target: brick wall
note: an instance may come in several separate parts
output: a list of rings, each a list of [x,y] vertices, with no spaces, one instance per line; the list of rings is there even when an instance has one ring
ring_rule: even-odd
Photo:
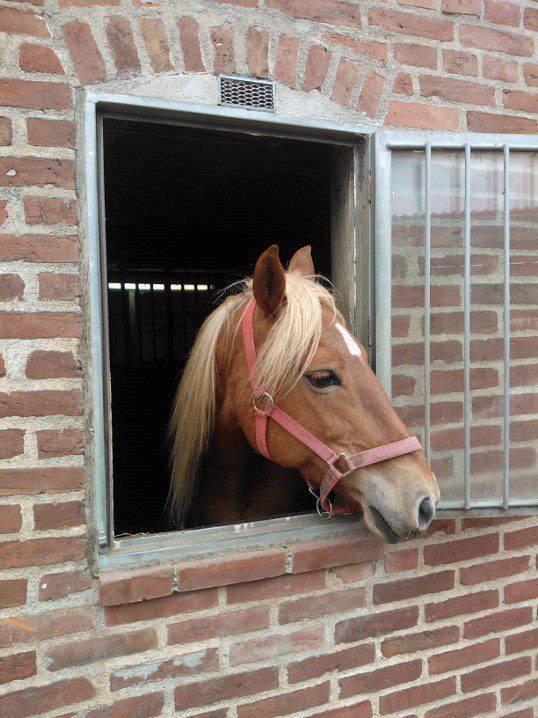
[[[337,0],[244,0],[221,2],[138,0],[0,0],[0,573],[0,716],[146,717],[179,713],[227,718],[286,714],[344,716],[396,715],[422,717],[489,715],[531,718],[537,694],[536,561],[537,522],[532,516],[509,522],[471,518],[438,520],[429,538],[387,549],[364,537],[212,563],[160,567],[150,572],[92,579],[87,563],[85,484],[84,368],[86,364],[84,282],[80,280],[79,203],[85,179],[76,173],[78,87],[91,84],[131,88],[159,74],[237,72],[269,77],[308,96],[321,92],[334,107],[344,106],[359,122],[408,127],[536,133],[538,67],[533,46],[538,19],[535,3],[469,0],[418,0],[360,3]],[[520,430],[535,440],[536,420],[527,415]]]

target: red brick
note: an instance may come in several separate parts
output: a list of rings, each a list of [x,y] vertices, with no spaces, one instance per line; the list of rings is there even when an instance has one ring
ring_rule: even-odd
[[[472,131],[492,133],[508,133],[521,134],[536,133],[538,130],[538,122],[534,119],[482,112],[467,111],[467,123],[468,129]]]
[[[442,592],[454,588],[455,571],[444,571],[416,577],[410,578],[374,585],[373,590],[373,600],[374,604],[378,604],[397,601],[405,601],[418,596]]]
[[[434,655],[428,659],[428,670],[431,675],[452,671],[472,665],[493,660],[500,655],[500,639],[496,638],[488,641],[477,643],[461,648]]]
[[[203,72],[205,69],[201,54],[198,23],[192,17],[180,17],[177,22],[179,31],[180,42],[182,50],[184,66],[187,72]]]
[[[524,632],[514,633],[505,637],[506,654],[519,653],[528,650],[534,650],[538,648],[538,628],[522,631]]]
[[[467,639],[472,639],[487,635],[491,633],[500,633],[528,624],[532,622],[532,607],[521,607],[500,611],[478,618],[467,621],[464,625],[463,637]],[[491,607],[484,605],[482,610]]]
[[[75,174],[74,163],[70,160],[30,157],[21,158],[13,157],[0,157],[0,186],[12,187],[39,186],[49,185],[66,189],[75,189]],[[29,235],[30,239],[24,236],[17,238],[12,235],[0,235],[1,244],[13,237],[13,241],[21,243],[25,241],[37,243],[40,238]],[[9,254],[10,247],[9,243],[0,256],[4,258],[5,253]],[[60,261],[66,261],[65,257]]]
[[[34,527],[38,530],[51,530],[83,525],[86,523],[84,504],[80,501],[73,501],[69,502],[44,504],[38,504],[33,507],[34,519]]]
[[[532,700],[538,698],[538,678],[535,677],[521,684],[504,688],[501,689],[501,701],[503,705],[507,704],[510,706],[514,703]]]
[[[63,377],[68,378],[81,376],[81,368],[80,364],[72,352],[37,350],[29,355],[26,367],[26,376],[33,379],[48,378],[59,378]]]
[[[77,416],[81,414],[81,394],[76,391],[56,391],[42,390],[44,391],[16,392],[9,394],[0,394],[0,417],[15,416],[39,416],[58,415]]]
[[[460,570],[460,583],[464,585],[472,585],[483,582],[495,580],[528,570],[529,564],[529,556],[518,556],[518,557],[502,559],[495,561],[489,561],[485,563],[481,563],[468,567],[462,567]]]
[[[505,603],[515,603],[524,601],[528,601],[533,599],[538,598],[538,579],[529,579],[507,585],[504,590],[504,595]]]
[[[480,17],[480,0],[443,0],[442,7],[442,12],[449,14],[462,14]]]
[[[248,32],[246,41],[247,63],[250,74],[256,77],[266,78],[268,75],[268,51],[270,36],[270,32],[265,29],[251,28]]]
[[[396,43],[394,47],[395,58],[397,62],[408,65],[433,69],[437,69],[437,52],[434,48],[424,45],[414,43],[406,44],[400,44]]]
[[[95,709],[85,712],[84,718],[151,718],[161,715],[164,705],[164,697],[162,692],[161,692],[126,698],[105,706],[101,706]]]
[[[434,702],[452,695],[456,694],[456,678],[447,678],[437,682],[429,682],[382,696],[379,703],[381,715],[397,712],[428,703]]]
[[[493,87],[488,87],[482,84],[470,82],[453,78],[433,76],[429,75],[421,75],[419,79],[421,95],[427,97],[438,97],[442,99],[458,102],[476,104],[487,106],[492,106],[495,104]]]
[[[66,679],[40,686],[25,688],[3,695],[0,699],[0,714],[10,718],[29,718],[37,714],[43,714],[56,709],[93,698],[96,690],[87,678],[81,678]]]
[[[309,49],[306,64],[303,86],[304,91],[311,91],[315,89],[320,90],[322,87],[326,78],[330,60],[332,53],[323,46],[316,44],[312,44]]]
[[[330,684],[327,682],[319,685],[300,689],[293,691],[287,691],[283,694],[263,699],[247,704],[238,706],[237,711],[238,718],[257,718],[262,715],[269,718],[286,715],[302,710],[321,705],[329,701]]]
[[[47,458],[60,456],[79,455],[84,454],[84,436],[81,430],[77,429],[54,429],[52,430],[44,430],[36,432],[39,458]]]
[[[501,0],[486,0],[485,7],[485,20],[490,23],[518,27],[521,19],[521,9],[519,5]]]
[[[420,677],[422,672],[422,660],[414,660],[416,661],[403,662],[393,665],[348,676],[339,680],[340,692],[340,698],[347,698],[354,695],[366,693],[369,694],[384,690],[392,686],[413,681]]]
[[[524,515],[511,515],[506,515],[492,516],[481,516],[462,518],[462,530],[479,528],[479,529],[502,526],[502,525],[524,520]]]
[[[150,600],[142,600],[136,603],[114,606],[110,606],[105,609],[105,618],[107,626],[114,626],[134,622],[154,620],[158,618],[173,616],[180,614],[197,611],[213,607],[218,604],[218,598],[216,588],[189,593],[179,593]]]
[[[325,588],[325,573],[321,571],[294,575],[288,574],[271,578],[227,586],[227,603],[232,604],[243,602],[264,600],[284,596]]]
[[[62,26],[62,32],[78,77],[80,84],[86,84],[106,80],[106,72],[104,63],[100,52],[98,48],[89,25],[87,22],[73,21]]]
[[[0,580],[0,608],[5,608],[13,606],[19,606],[25,604],[26,600],[27,584],[27,579],[7,579],[5,580]]]
[[[534,87],[538,86],[538,63],[524,63],[523,68],[525,82],[528,86],[532,86]],[[0,125],[0,139],[2,134],[1,127]]]
[[[398,631],[416,626],[418,618],[418,607],[414,606],[376,613],[372,613],[368,615],[344,620],[337,623],[335,629],[335,644],[355,642],[365,638],[381,636],[391,632]]]
[[[181,678],[193,676],[197,676],[201,673],[219,670],[218,647],[212,647],[181,654],[166,660],[157,660],[133,666],[133,665],[123,667],[116,670],[110,675],[110,686],[112,691],[120,690],[126,687],[134,685],[146,685],[156,681],[160,681],[170,678]]]
[[[28,118],[26,122],[27,126],[27,130],[28,142],[34,146],[75,148],[76,144],[76,130],[74,122],[63,120],[54,120],[38,118]]]
[[[250,581],[272,577],[286,573],[285,561],[286,557],[284,551],[276,550],[272,551],[262,551],[250,554],[246,554],[235,557],[193,561],[178,565],[179,577],[179,591],[186,591],[215,586],[219,586]]]
[[[29,109],[48,110],[59,110],[68,109],[72,106],[71,91],[68,85],[52,82],[33,81],[11,78],[0,78],[0,105]]]
[[[87,590],[91,588],[92,582],[90,574],[86,571],[68,571],[60,573],[46,574],[42,576],[39,585],[39,597],[40,601],[56,600],[67,597],[74,593]]]
[[[416,378],[401,374],[397,374],[392,377],[392,397],[407,396],[411,396],[414,392],[416,385]]]
[[[81,666],[101,660],[143,652],[157,647],[157,638],[154,630],[149,628],[121,634],[109,635],[101,637],[83,639],[51,647],[45,654],[45,661],[50,672],[76,666]]]
[[[430,377],[431,392],[434,394],[441,394],[462,391],[464,384],[464,377],[463,370],[458,369],[456,370],[432,370]],[[472,390],[489,388],[498,386],[499,380],[498,373],[496,369],[482,367],[475,369],[471,368],[470,373],[470,381]],[[480,431],[476,431],[475,434],[482,434],[483,427],[480,427]]]
[[[5,647],[15,643],[24,643],[39,642],[49,639],[68,635],[92,629],[94,625],[91,616],[91,609],[87,608],[65,608],[34,614],[18,614],[17,616],[0,619],[0,647]]]
[[[322,40],[328,44],[341,47],[348,51],[368,58],[379,62],[384,65],[387,61],[388,55],[387,43],[368,40],[363,40],[352,36],[335,33],[326,33],[322,36]]]
[[[12,123],[10,118],[4,117],[0,117],[0,146],[7,146],[11,145],[12,141]],[[4,200],[2,206],[2,210],[0,213],[0,225],[4,222],[6,218],[5,213],[5,202]]]
[[[22,69],[31,72],[38,72],[54,74],[65,74],[56,53],[50,47],[28,43],[22,43],[19,49],[19,64]]]
[[[511,422],[510,427],[510,436],[513,441],[526,441],[538,438],[538,420],[526,420],[518,422]]]
[[[376,565],[374,561],[368,562],[352,564],[334,569],[334,573],[344,584],[360,582],[374,575]]]
[[[163,566],[119,573],[103,574],[99,580],[99,605],[111,606],[131,603],[171,595],[173,591],[174,573],[172,566]]]
[[[39,37],[49,37],[50,34],[43,19],[34,12],[17,8],[4,7],[0,16],[0,33],[27,35]]]
[[[492,693],[487,694],[483,694],[450,703],[446,703],[439,707],[428,710],[423,718],[471,718],[491,713],[492,715],[496,705],[496,696]]]
[[[412,570],[416,568],[418,563],[419,551],[415,548],[410,548],[386,553],[384,560],[385,573],[389,573]]]
[[[475,474],[493,472],[497,471],[499,466],[503,459],[503,450],[493,450],[474,454],[471,454],[471,473]],[[535,449],[530,447],[523,447],[519,448],[510,448],[510,467],[514,469],[517,468],[530,468],[535,465],[536,455]]]
[[[526,92],[519,90],[505,89],[503,92],[503,103],[505,108],[534,114],[538,113],[538,92]],[[531,276],[535,275],[533,272]]]
[[[535,7],[527,6],[524,10],[523,23],[524,21],[524,27],[529,30],[538,31],[538,11]]]
[[[279,609],[279,622],[284,624],[309,618],[317,618],[321,616],[350,611],[365,605],[366,601],[366,593],[363,587],[342,589],[319,595],[300,598],[282,603]]]
[[[442,41],[449,41],[453,40],[453,23],[443,20],[431,18],[425,15],[419,15],[383,8],[371,8],[369,12],[369,24],[375,26],[380,26],[391,31],[402,34],[427,38]]]
[[[264,668],[262,669],[213,678],[181,685],[176,688],[174,694],[176,710],[183,710],[211,704],[226,700],[238,698],[278,688],[279,684],[277,668]]]
[[[483,58],[483,75],[488,78],[501,80],[507,82],[518,82],[518,71],[516,62],[490,55],[485,55]]]
[[[39,289],[39,300],[66,301],[75,301],[81,298],[81,290],[79,275],[50,272],[43,272],[38,275]]]
[[[292,573],[300,573],[305,572],[360,562],[365,562],[378,559],[384,554],[385,543],[377,539],[356,541],[348,539],[340,540],[329,539],[322,541],[292,546],[292,554],[293,558]]]
[[[39,538],[17,541],[7,541],[0,544],[0,568],[15,568],[80,560],[84,557],[86,548],[86,541],[84,537],[71,537]]]
[[[471,671],[461,676],[461,688],[464,693],[471,692],[494,686],[501,682],[513,679],[530,673],[531,669],[531,657],[523,657],[498,663]]]
[[[424,303],[424,290],[422,286],[405,286],[397,285],[393,287],[393,300],[392,304],[393,308],[407,308],[422,307]],[[431,304],[432,308],[448,307],[459,307],[461,299],[460,287],[452,285],[450,286],[442,286],[432,287],[431,294]]]
[[[7,496],[16,494],[27,495],[37,495],[41,493],[61,493],[69,491],[78,491],[84,488],[84,469],[77,467],[52,467],[46,468],[0,469],[0,495]]]
[[[350,102],[350,95],[359,77],[361,69],[358,64],[348,59],[343,57],[340,61],[337,71],[332,91],[331,98],[336,102],[347,107]]]
[[[505,534],[504,541],[504,548],[507,550],[518,550],[538,544],[538,526],[531,526],[531,527],[511,532]]]
[[[0,312],[0,338],[12,339],[17,338],[23,339],[67,337],[80,337],[82,330],[81,314],[70,312]]]
[[[297,62],[298,40],[294,38],[284,35],[280,35],[278,42],[277,54],[273,73],[275,80],[280,82],[294,89],[296,85],[297,75]]]
[[[359,703],[354,703],[348,706],[331,710],[323,711],[318,711],[316,714],[317,718],[372,718],[373,715],[372,708],[370,701],[362,701]]]
[[[0,459],[12,458],[24,452],[24,431],[20,429],[8,429],[0,431]]]
[[[235,611],[229,611],[207,617],[203,621],[198,618],[188,619],[168,626],[168,644],[173,645],[183,643],[195,643],[213,638],[241,634],[267,628],[269,624],[269,613],[268,606],[261,605]]]
[[[77,237],[48,236],[39,234],[18,236],[6,234],[0,234],[0,260],[5,261],[13,261],[48,262],[52,263],[63,262],[78,262],[79,256]]]
[[[517,33],[472,25],[463,24],[460,28],[460,38],[463,45],[480,49],[491,50],[495,52],[502,52],[513,55],[520,56],[531,56],[533,53],[533,42],[532,38],[526,36],[521,33]]]
[[[469,53],[460,51],[448,50],[443,50],[443,69],[449,73],[473,76],[478,76],[478,65],[476,55]]]
[[[324,631],[322,627],[314,627],[301,629],[291,633],[281,634],[273,634],[268,637],[255,639],[251,638],[245,641],[234,643],[230,646],[229,661],[231,666],[268,660],[280,656],[286,656],[298,653],[309,653],[321,647],[324,642]]]
[[[465,539],[459,539],[438,544],[430,545],[424,547],[424,560],[427,565],[438,565],[458,562],[498,552],[499,548],[499,536],[494,533]]]
[[[375,645],[371,643],[351,647],[320,655],[310,657],[288,664],[288,677],[290,684],[301,682],[320,677],[328,673],[347,671],[371,663],[375,661]]]
[[[374,118],[378,109],[385,82],[385,78],[377,73],[371,71],[366,73],[357,102],[357,109],[365,114],[370,118]]]
[[[54,198],[39,196],[30,196],[26,195],[24,199],[25,222],[31,225],[36,224],[53,225],[63,223],[72,226],[77,225],[77,218],[76,201],[65,198]]]
[[[7,655],[0,658],[0,685],[16,680],[22,680],[36,674],[36,655],[34,651]]]
[[[497,607],[499,599],[497,590],[490,590],[477,593],[459,596],[435,603],[428,603],[425,607],[425,620],[429,622],[442,620],[464,614],[474,613]]]
[[[0,301],[8,301],[17,299],[22,300],[24,293],[24,282],[20,276],[15,274],[0,274]]]
[[[394,93],[398,94],[413,95],[413,81],[412,76],[408,73],[401,72],[397,74],[394,80],[393,91]],[[393,336],[398,336],[397,334],[395,335],[393,331]],[[408,336],[406,334],[402,336]],[[393,316],[393,320],[395,319]]]
[[[173,69],[170,59],[170,50],[164,27],[162,21],[157,18],[138,18],[138,24],[143,37],[153,71],[157,73],[162,72],[167,72]]]
[[[464,444],[464,433],[462,428],[456,428],[452,429],[439,429],[431,433],[431,445],[434,450],[438,451],[462,448]],[[502,439],[502,430],[500,426],[492,425],[485,425],[471,427],[471,446],[489,446],[498,445]]]
[[[6,534],[19,532],[22,525],[21,508],[17,505],[0,505],[0,534]]]
[[[394,637],[383,640],[381,644],[381,651],[384,657],[389,657],[405,654],[415,654],[416,652],[458,642],[459,638],[459,627],[455,626],[448,626],[442,628],[423,631]]]
[[[210,37],[215,52],[213,70],[215,74],[231,74],[235,72],[235,60],[233,31],[231,27],[226,25],[216,26],[211,28]]]
[[[360,17],[360,9],[356,4],[339,0],[266,0],[265,7],[275,8],[295,18],[300,18],[310,20],[316,23],[323,23],[353,27],[357,28],[361,26]]]
[[[116,70],[121,75],[140,72],[140,65],[137,51],[130,23],[128,19],[121,16],[113,15],[108,20],[106,27],[106,31]]]

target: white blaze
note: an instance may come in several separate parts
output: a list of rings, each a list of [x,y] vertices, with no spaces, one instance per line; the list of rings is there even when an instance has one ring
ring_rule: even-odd
[[[361,351],[356,341],[353,337],[345,327],[339,323],[336,323],[336,327],[342,336],[351,355],[361,357]]]

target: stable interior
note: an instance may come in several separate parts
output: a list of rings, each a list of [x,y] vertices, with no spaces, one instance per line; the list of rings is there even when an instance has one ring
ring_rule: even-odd
[[[351,265],[346,254],[351,243],[353,219],[347,194],[353,151],[325,143],[120,118],[103,118],[103,175],[112,421],[112,463],[115,536],[176,530],[167,510],[170,464],[167,429],[175,391],[199,325],[217,302],[219,290],[252,273],[257,256],[272,243],[279,244],[282,261],[287,263],[296,249],[310,243],[317,270],[345,288]]]

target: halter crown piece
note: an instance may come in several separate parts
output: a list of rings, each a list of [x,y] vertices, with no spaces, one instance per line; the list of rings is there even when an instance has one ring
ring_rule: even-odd
[[[267,445],[267,422],[271,418],[328,464],[328,470],[321,483],[318,494],[312,484],[307,480],[308,489],[316,499],[316,507],[319,515],[343,514],[358,510],[360,506],[355,501],[336,506],[329,500],[329,496],[341,479],[356,469],[384,461],[420,450],[421,445],[417,438],[413,436],[363,451],[350,457],[342,453],[336,453],[275,404],[273,397],[259,385],[256,375],[256,352],[253,321],[256,304],[255,300],[251,299],[242,318],[242,334],[250,382],[253,394],[253,404],[255,415],[255,435],[259,452],[267,459],[271,459]],[[339,462],[347,467],[342,471],[335,465]]]

